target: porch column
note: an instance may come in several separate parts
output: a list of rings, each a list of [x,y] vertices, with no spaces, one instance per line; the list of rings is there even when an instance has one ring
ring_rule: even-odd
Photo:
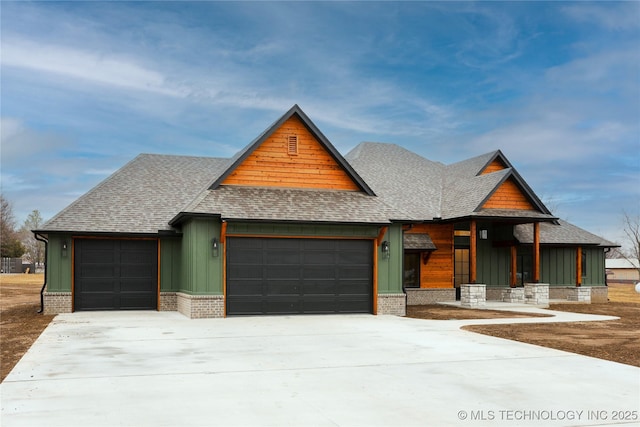
[[[540,224],[536,221],[533,225],[533,283],[540,283]]]
[[[576,253],[576,287],[580,287],[581,285],[582,274],[581,276],[582,269],[582,247],[578,245]]]
[[[510,261],[510,287],[516,287],[517,283],[517,246],[513,245],[510,248],[510,252],[511,256]]]
[[[469,262],[470,271],[469,280],[470,284],[476,284],[477,280],[477,238],[476,221],[471,219],[470,226],[470,245]]]

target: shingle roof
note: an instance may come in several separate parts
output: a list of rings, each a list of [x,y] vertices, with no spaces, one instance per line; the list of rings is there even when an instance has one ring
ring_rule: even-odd
[[[374,143],[361,143],[349,153],[345,157],[363,179],[369,183],[376,195],[389,205],[395,207],[397,211],[396,216],[392,219],[423,220],[441,217],[442,174],[443,164],[428,160],[406,149],[394,144]]]
[[[557,223],[540,223],[540,243],[545,244],[595,245],[606,247],[618,247],[619,245],[602,238],[574,225],[562,220],[558,220]],[[520,243],[533,243],[533,227],[529,224],[521,224],[514,227],[514,236]]]
[[[396,211],[377,197],[367,195],[362,192],[276,188],[229,186],[221,186],[214,190],[207,190],[185,208],[184,213],[200,214],[219,214],[223,219],[232,220],[307,221],[305,222],[367,223],[387,224]]]
[[[41,231],[71,231],[93,233],[153,233],[171,228],[168,224],[182,206],[186,206],[212,179],[223,171],[229,159],[164,155],[141,154],[120,169],[63,210],[42,226]]]
[[[404,249],[417,250],[433,250],[437,249],[431,238],[429,234],[425,233],[405,233],[403,236],[403,243]]]
[[[369,183],[374,192],[388,204],[396,208],[399,213],[407,216],[393,218],[422,221],[439,218],[444,220],[476,216],[483,217],[496,217],[501,214],[514,220],[550,220],[555,219],[535,196],[514,169],[510,167],[494,172],[482,175],[477,175],[489,162],[498,156],[504,157],[499,150],[446,166],[441,163],[431,161],[394,144],[374,143],[368,142],[360,144],[349,153],[345,157],[362,177]],[[513,210],[485,210],[479,209],[483,201],[507,178],[513,178],[521,184],[525,192],[530,193],[533,202],[541,207],[541,211]],[[504,159],[505,163],[509,166],[508,160]]]

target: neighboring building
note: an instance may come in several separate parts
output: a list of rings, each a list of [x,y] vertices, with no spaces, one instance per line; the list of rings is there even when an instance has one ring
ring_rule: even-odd
[[[60,212],[35,233],[48,239],[48,277],[44,308],[47,313],[93,310],[135,309],[176,310],[191,318],[251,314],[342,313],[404,314],[406,305],[456,299],[456,290],[464,283],[485,283],[489,298],[526,282],[546,281],[560,298],[567,289],[584,286],[605,288],[604,249],[615,245],[554,217],[500,151],[449,165],[433,162],[394,144],[362,143],[343,158],[297,104],[232,159],[142,154]]]
[[[622,258],[618,259],[606,259],[605,262],[607,279],[609,283],[635,283],[640,282],[640,273],[639,268],[640,262],[636,259],[627,259]]]

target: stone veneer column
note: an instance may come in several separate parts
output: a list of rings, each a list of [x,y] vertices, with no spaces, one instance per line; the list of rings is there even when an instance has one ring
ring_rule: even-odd
[[[486,306],[486,284],[461,284],[461,306],[467,308],[483,307]]]
[[[406,296],[403,292],[399,294],[378,294],[377,299],[377,315],[385,315],[406,316]]]
[[[525,303],[535,305],[549,305],[549,284],[539,283],[525,283],[524,287],[525,291]]]

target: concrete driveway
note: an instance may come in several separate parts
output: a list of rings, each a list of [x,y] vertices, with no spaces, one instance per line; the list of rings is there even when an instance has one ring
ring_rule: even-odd
[[[460,330],[459,326],[480,321],[431,321],[372,315],[267,317],[190,320],[175,312],[96,312],[58,315],[0,387],[2,426],[105,426],[126,425],[181,426],[185,425],[256,426],[401,426],[624,425],[637,423],[640,407],[640,369],[634,367],[535,346],[484,336]]]

